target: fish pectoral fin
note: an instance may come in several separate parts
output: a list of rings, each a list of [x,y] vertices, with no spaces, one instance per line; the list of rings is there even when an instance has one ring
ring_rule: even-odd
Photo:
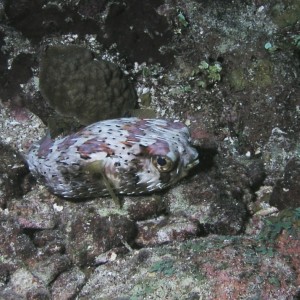
[[[103,180],[103,184],[104,183],[106,188],[112,199],[117,206],[121,208],[122,206],[121,202],[119,198],[116,194],[114,190],[113,184],[111,183],[105,174],[105,169],[103,164],[99,161],[93,161],[83,167],[83,172],[88,175],[93,177],[95,179]]]

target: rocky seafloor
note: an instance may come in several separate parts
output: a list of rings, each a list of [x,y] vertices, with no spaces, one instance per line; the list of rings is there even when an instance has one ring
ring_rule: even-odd
[[[300,3],[296,0],[227,1],[133,0],[117,1],[77,0],[59,1],[1,0],[0,5],[0,231],[0,299],[300,299],[300,34]],[[193,144],[199,152],[200,164],[190,175],[166,191],[143,196],[121,197],[122,209],[108,197],[81,201],[66,200],[53,195],[30,174],[23,156],[32,143],[39,140],[49,131],[54,136],[67,134],[94,121],[127,115],[178,119],[190,128]]]

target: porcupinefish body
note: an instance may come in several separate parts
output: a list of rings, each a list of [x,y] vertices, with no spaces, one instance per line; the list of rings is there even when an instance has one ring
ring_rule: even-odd
[[[90,198],[107,195],[110,193],[107,183],[111,186],[114,192],[120,194],[136,195],[165,189],[187,175],[188,171],[198,163],[198,153],[190,144],[190,136],[187,128],[182,123],[158,119],[121,118],[103,121],[92,124],[71,135],[53,140],[49,137],[31,147],[26,158],[31,172],[43,182],[53,193],[66,198]]]

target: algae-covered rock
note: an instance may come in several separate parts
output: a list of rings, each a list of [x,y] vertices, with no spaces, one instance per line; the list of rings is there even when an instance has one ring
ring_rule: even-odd
[[[100,120],[121,117],[125,115],[129,110],[134,108],[136,101],[136,96],[134,90],[118,67],[112,63],[100,60],[95,60],[92,52],[87,49],[73,45],[67,46],[52,46],[46,49],[41,59],[40,70],[40,90],[43,96],[56,111],[63,115],[75,117],[81,124],[86,125]]]
[[[284,28],[288,26],[292,26],[297,23],[300,19],[300,2],[297,0],[290,0],[286,1],[275,1],[275,2],[271,8],[271,18],[274,23],[280,28]]]
[[[271,61],[267,59],[259,59],[248,64],[243,67],[241,66],[233,70],[229,75],[230,86],[232,87],[234,91],[240,91],[249,88],[256,89],[265,88],[269,87],[272,83],[272,78],[274,78],[275,74],[274,68]]]

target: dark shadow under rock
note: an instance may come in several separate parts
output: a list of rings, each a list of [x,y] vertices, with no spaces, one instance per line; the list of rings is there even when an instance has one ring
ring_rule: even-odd
[[[0,187],[1,191],[0,196],[0,207],[5,208],[8,200],[14,197],[20,196],[24,193],[22,183],[26,174],[29,173],[25,165],[24,161],[20,155],[14,151],[11,147],[4,145],[0,145]]]
[[[300,159],[296,158],[292,158],[287,164],[284,171],[284,175],[283,179],[279,179],[276,183],[270,198],[270,205],[277,207],[280,211],[286,208],[295,208],[300,207]]]
[[[30,79],[33,74],[32,69],[35,65],[34,58],[32,54],[25,53],[21,53],[15,57],[10,68],[8,68],[7,62],[5,57],[0,53],[1,61],[3,57],[3,64],[2,62],[3,67],[0,67],[1,74],[0,77],[0,86],[1,98],[5,101],[13,99],[21,94],[21,89],[20,85],[26,83]]]
[[[115,43],[117,44],[117,49],[132,62],[160,63],[165,66],[167,66],[171,64],[173,60],[173,53],[162,54],[159,50],[163,46],[170,42],[172,36],[172,32],[170,29],[166,18],[158,14],[156,10],[159,6],[163,4],[162,0],[148,1],[130,0],[132,1],[124,1],[121,3],[115,3],[111,5],[105,24],[105,30],[106,34],[105,38],[100,40],[106,45],[109,46]]]
[[[46,35],[57,34],[76,33],[80,36],[84,36],[86,34],[91,34],[99,32],[99,28],[96,23],[96,22],[90,19],[84,19],[78,14],[74,8],[68,7],[68,5],[60,5],[50,1],[36,0],[37,1],[25,0],[5,0],[5,12],[8,18],[8,23],[21,31],[23,35],[36,44]]]

